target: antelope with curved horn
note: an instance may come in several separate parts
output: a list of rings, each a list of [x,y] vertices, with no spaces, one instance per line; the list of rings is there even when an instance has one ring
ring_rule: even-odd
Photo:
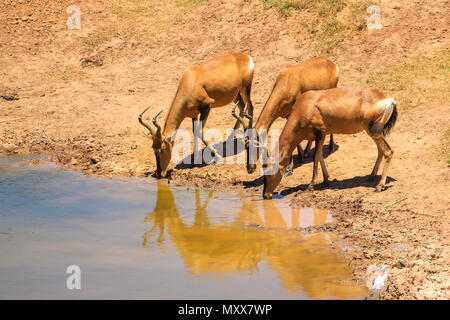
[[[156,174],[158,178],[165,176],[171,157],[173,142],[173,134],[180,126],[182,121],[187,117],[192,118],[193,128],[198,117],[201,124],[200,136],[205,145],[210,148],[214,157],[217,153],[211,145],[203,136],[203,130],[211,108],[224,106],[234,101],[239,107],[242,116],[245,108],[248,109],[249,116],[253,115],[253,107],[250,97],[254,66],[252,58],[245,54],[233,53],[231,54],[224,54],[198,65],[187,68],[180,80],[177,91],[167,115],[163,129],[157,124],[157,118],[161,111],[153,118],[153,127],[142,120],[142,116],[148,108],[142,111],[138,118],[139,122],[150,131],[150,136],[153,140],[152,147],[155,153],[157,165]],[[240,122],[236,120],[235,129],[239,128]]]
[[[274,83],[268,99],[254,127],[256,135],[256,139],[259,140],[258,133],[264,130],[268,131],[275,120],[280,117],[287,118],[291,112],[297,95],[310,90],[317,90],[335,88],[337,84],[339,76],[339,68],[331,61],[323,57],[317,57],[305,61],[287,68],[280,73]],[[255,155],[249,156],[249,150],[250,145],[247,140],[245,144],[247,153],[247,170],[250,175],[255,171],[259,154],[258,149]],[[234,117],[241,122],[245,129],[252,129],[251,122],[252,118],[247,114],[243,114],[250,120],[247,125],[243,118],[238,116],[233,113]],[[333,149],[333,136],[330,135],[329,154]],[[304,154],[300,145],[297,146],[300,158]],[[306,150],[309,150],[311,143],[309,140]]]
[[[385,158],[385,163],[380,181],[375,190],[380,191],[384,189],[387,175],[393,154],[393,150],[386,141],[386,137],[394,126],[397,119],[397,107],[394,99],[388,98],[380,91],[373,89],[365,89],[352,87],[315,91],[310,91],[298,96],[297,101],[280,136],[279,145],[280,160],[277,173],[264,176],[264,184],[263,195],[264,199],[270,199],[274,190],[279,184],[294,149],[302,140],[310,140],[315,139],[316,145],[314,157],[313,176],[308,189],[312,189],[316,181],[318,162],[322,157],[322,148],[326,134],[354,134],[364,130],[376,143],[378,150],[378,156],[370,177],[372,181],[376,176],[383,157]],[[323,166],[324,185],[328,183],[328,170]]]

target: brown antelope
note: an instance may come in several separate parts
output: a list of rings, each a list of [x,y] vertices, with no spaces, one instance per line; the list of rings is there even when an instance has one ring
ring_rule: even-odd
[[[253,106],[250,99],[251,87],[253,77],[254,65],[252,58],[246,54],[234,53],[220,55],[197,66],[192,66],[186,69],[179,82],[178,88],[167,115],[163,130],[158,124],[156,120],[162,110],[154,116],[153,121],[155,128],[142,120],[142,116],[148,108],[142,111],[138,118],[139,122],[149,130],[153,141],[152,147],[155,153],[157,168],[156,174],[158,178],[165,176],[171,157],[173,142],[173,134],[180,126],[183,120],[187,117],[192,118],[193,128],[198,115],[202,126],[200,132],[202,140],[209,149],[214,157],[217,153],[207,140],[203,136],[203,130],[211,108],[224,106],[234,101],[239,106],[241,115],[243,115],[245,107],[252,116]],[[239,127],[240,122],[236,120],[235,129]]]
[[[278,76],[273,85],[271,93],[255,125],[256,137],[259,141],[258,133],[264,130],[268,131],[273,123],[277,118],[282,117],[287,119],[291,112],[297,95],[310,90],[317,90],[335,88],[337,84],[339,76],[339,68],[331,61],[323,57],[317,57],[289,67],[282,71]],[[250,175],[255,171],[259,153],[257,148],[256,159],[250,157],[249,141],[246,141],[247,161],[247,170]],[[234,111],[232,114],[237,120],[241,122],[245,129],[251,129],[251,123],[246,124],[243,118],[234,114]],[[330,138],[329,153],[333,151],[333,138],[331,134]],[[300,144],[298,147],[299,157],[303,154]],[[310,149],[310,143],[309,141],[306,150]],[[244,114],[251,121],[251,116]]]
[[[348,87],[316,91],[310,91],[298,96],[296,103],[279,139],[279,149],[280,159],[277,173],[264,176],[264,186],[263,195],[264,199],[270,199],[274,190],[281,180],[283,172],[288,164],[291,155],[295,147],[303,140],[310,140],[315,139],[316,143],[312,180],[308,188],[312,189],[316,181],[318,162],[322,157],[322,148],[326,134],[354,134],[364,130],[376,143],[378,150],[378,156],[370,177],[374,179],[377,174],[381,162],[384,155],[385,163],[381,179],[375,190],[380,192],[385,186],[386,178],[393,155],[393,151],[386,140],[387,135],[395,124],[397,117],[397,109],[394,99],[388,98],[379,90]],[[324,184],[328,184],[328,173],[326,167],[323,167]]]

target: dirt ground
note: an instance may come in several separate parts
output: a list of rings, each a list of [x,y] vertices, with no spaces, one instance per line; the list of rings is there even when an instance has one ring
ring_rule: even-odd
[[[391,70],[400,70],[402,85],[387,84],[383,90],[397,100],[400,117],[388,140],[394,150],[387,191],[374,193],[375,183],[367,181],[377,155],[376,145],[365,133],[334,136],[338,148],[325,159],[332,183],[325,188],[318,184],[315,191],[305,191],[312,174],[311,153],[294,171],[294,175],[283,179],[277,191],[291,200],[293,205],[312,206],[331,210],[337,221],[329,227],[341,236],[335,245],[346,257],[357,281],[365,281],[367,266],[386,264],[389,269],[388,286],[381,299],[450,299],[449,248],[450,179],[449,156],[449,73],[415,71],[415,64],[425,65],[443,53],[448,64],[449,1],[437,0],[425,4],[420,1],[374,1],[381,9],[382,30],[361,29],[349,32],[340,45],[325,53],[315,46],[317,39],[301,22],[312,20],[313,10],[293,10],[289,16],[282,18],[274,8],[265,8],[260,1],[213,0],[179,12],[172,22],[157,20],[178,6],[173,2],[162,3],[148,21],[140,22],[139,28],[157,31],[158,35],[143,43],[126,33],[127,29],[119,24],[118,36],[102,38],[92,36],[106,33],[101,27],[122,19],[109,1],[78,1],[81,11],[82,30],[68,30],[66,26],[68,1],[49,1],[38,4],[24,0],[0,2],[0,153],[48,154],[52,160],[64,167],[106,177],[121,176],[152,176],[156,166],[150,140],[143,135],[136,116],[145,106],[151,106],[149,115],[163,109],[166,115],[182,72],[185,68],[225,52],[242,52],[252,55],[255,65],[252,98],[257,116],[261,111],[276,75],[286,66],[323,53],[339,65],[341,72],[338,86],[366,86],[386,78]],[[249,176],[244,165],[215,164],[189,167],[172,165],[171,179],[174,183],[231,192],[243,190],[262,194],[262,182],[260,170]],[[231,129],[234,123],[230,105],[212,111],[205,128]],[[181,127],[191,130],[191,120],[185,120]],[[285,120],[278,119],[273,128],[282,128]]]

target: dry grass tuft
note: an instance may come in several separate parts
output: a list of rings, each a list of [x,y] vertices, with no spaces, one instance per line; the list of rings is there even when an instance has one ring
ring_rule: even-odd
[[[389,65],[379,72],[369,77],[367,83],[372,86],[387,91],[399,91],[407,89],[414,83],[418,83],[427,79],[431,81],[446,77],[447,81],[450,77],[450,51],[446,49],[432,56],[417,56],[407,62],[400,65]]]
[[[278,12],[281,17],[284,17],[289,16],[291,9],[296,10],[300,10],[313,7],[314,1],[315,0],[306,0],[302,1],[298,0],[262,0],[262,1],[264,8],[275,8]]]
[[[83,46],[86,54],[92,55],[103,49],[105,45],[115,40],[122,40],[134,48],[141,46],[144,47],[150,44],[158,43],[162,42],[166,34],[174,24],[180,22],[189,11],[202,4],[208,2],[208,0],[175,0],[171,1],[159,0],[118,0],[113,3],[110,21],[101,26],[87,35],[78,39]]]

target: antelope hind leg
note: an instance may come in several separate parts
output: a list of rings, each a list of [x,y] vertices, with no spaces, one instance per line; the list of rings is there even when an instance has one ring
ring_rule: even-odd
[[[245,106],[241,97],[239,93],[238,96],[235,102],[238,102],[239,112],[239,116],[242,118],[244,115],[244,108]],[[234,130],[238,130],[241,125],[240,121],[238,120],[236,120],[236,122],[234,126]]]
[[[381,148],[379,142],[378,144],[377,140],[372,137],[375,142],[377,146],[378,152],[377,160],[376,161],[373,169],[369,177],[369,181],[375,181],[383,156],[383,152]]]
[[[333,134],[330,134],[330,137],[328,151],[328,155],[329,155],[333,152],[334,148],[334,143]]]
[[[305,155],[311,151],[312,141],[308,141],[307,145],[303,153]]]
[[[382,176],[379,183],[376,187],[376,191],[378,192],[382,191],[385,187],[386,179],[389,169],[392,157],[394,152],[384,137],[385,136],[382,136],[376,140],[380,140],[380,146],[382,150],[383,154],[385,158],[385,162],[382,174]]]

